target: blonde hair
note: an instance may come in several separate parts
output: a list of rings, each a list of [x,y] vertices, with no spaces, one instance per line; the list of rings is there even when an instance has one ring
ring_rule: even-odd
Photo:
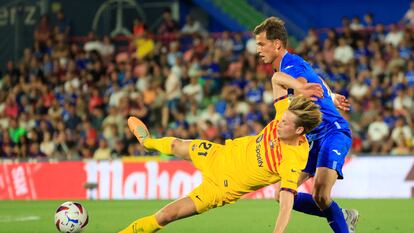
[[[306,98],[302,96],[296,96],[291,99],[288,110],[294,114],[297,118],[295,122],[296,127],[303,127],[304,129],[303,134],[307,134],[316,127],[322,122],[322,114],[320,111],[320,107],[311,100]]]
[[[266,32],[266,39],[271,40],[276,40],[276,39],[280,40],[285,48],[286,48],[287,44],[288,34],[286,29],[284,25],[284,21],[279,18],[273,16],[266,19],[261,23],[257,26],[255,28],[253,32],[255,36],[263,32]]]

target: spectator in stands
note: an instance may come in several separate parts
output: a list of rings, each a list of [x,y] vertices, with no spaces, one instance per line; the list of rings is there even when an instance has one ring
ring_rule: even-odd
[[[178,104],[182,94],[181,87],[181,76],[178,76],[178,73],[173,71],[166,67],[164,69],[164,74],[167,78],[165,82],[166,98],[167,103],[163,110],[162,116],[162,125],[163,127],[167,127],[169,121],[170,115],[171,114],[176,115],[177,111]]]
[[[399,117],[396,122],[395,125],[395,126],[392,130],[391,134],[391,138],[394,143],[397,144],[402,140],[404,143],[404,145],[411,145],[413,138],[413,134],[412,130],[409,125],[405,123],[405,119],[401,117]]]
[[[409,60],[407,65],[407,69],[405,73],[405,82],[406,82],[408,87],[413,87],[414,85],[414,62],[413,60]]]
[[[46,157],[46,154],[44,153],[40,150],[39,145],[38,143],[31,143],[29,147],[29,149],[28,156],[32,158],[42,158]]]
[[[112,152],[110,148],[109,148],[105,139],[100,139],[99,141],[99,145],[98,149],[94,152],[93,158],[97,160],[107,160],[111,159]]]
[[[171,9],[165,9],[163,13],[163,18],[158,28],[158,34],[163,35],[161,34],[170,33],[174,33],[178,31],[179,29],[178,23],[172,18],[172,16]]]
[[[369,89],[369,88],[365,81],[365,80],[368,74],[369,76],[369,71],[365,71],[365,72],[359,74],[357,79],[351,81],[350,88],[350,96],[354,97],[355,99],[359,101],[366,97],[368,93]]]
[[[134,20],[133,27],[133,38],[136,39],[141,37],[146,34],[147,27],[146,27],[145,23],[140,17],[136,17]]]
[[[209,104],[206,109],[202,110],[200,113],[200,120],[204,122],[208,120],[212,122],[212,124],[216,125],[217,126],[223,125],[223,116],[216,112],[216,109],[214,104]],[[199,123],[201,123],[200,121]]]
[[[233,47],[232,49],[235,56],[240,56],[243,51],[244,51],[245,47],[245,42],[244,42],[242,33],[236,33],[234,34]]]
[[[185,114],[185,121],[188,122],[189,125],[196,124],[200,119],[199,111],[199,107],[197,103],[193,101],[191,104],[190,111]]]
[[[398,25],[394,24],[392,26],[391,24],[391,29],[389,33],[387,34],[385,38],[385,42],[388,43],[392,44],[394,47],[398,47],[398,46],[402,39],[404,34],[403,33],[403,32],[398,29]]]
[[[382,148],[384,143],[389,135],[389,129],[387,125],[383,120],[381,115],[377,115],[375,119],[376,120],[369,124],[368,129],[368,144],[369,142],[371,149],[368,151],[372,151],[374,153],[378,153],[382,151]]]
[[[99,51],[101,55],[105,61],[109,61],[114,53],[115,52],[115,48],[111,41],[110,37],[107,35],[105,35],[102,40],[102,45],[100,51]]]
[[[112,158],[121,158],[123,156],[129,155],[125,147],[125,145],[121,140],[117,140],[115,143],[114,148],[111,155]]]
[[[219,38],[216,40],[215,47],[217,49],[219,49],[223,51],[232,51],[233,47],[233,41],[230,37],[230,33],[228,31],[224,31],[222,34],[221,38]]]
[[[89,53],[90,52],[95,51],[100,52],[102,49],[102,43],[98,38],[93,31],[89,32],[87,36],[86,35],[87,41],[84,45],[84,50]]]
[[[349,17],[345,16],[343,16],[341,20],[342,24],[342,27],[345,28],[349,28],[351,24],[351,19],[350,21]]]
[[[197,76],[194,76],[190,78],[190,83],[183,87],[183,93],[189,103],[190,102],[194,101],[200,104],[203,99],[203,91],[198,81],[199,80]]]
[[[385,28],[384,24],[377,24],[374,31],[370,36],[370,40],[373,41],[378,41],[382,43],[385,41],[386,34],[385,32]]]
[[[334,57],[335,61],[345,64],[349,63],[354,57],[354,53],[352,47],[348,44],[344,38],[339,38],[339,43],[338,47],[335,48],[334,53]]]
[[[182,27],[181,32],[181,33],[185,35],[189,35],[196,34],[205,35],[206,32],[202,26],[199,21],[192,19],[194,18],[190,15],[189,14],[186,18],[186,22],[184,26]]]
[[[405,65],[405,61],[402,57],[401,59],[398,49],[393,47],[394,46],[389,45],[388,48],[389,48],[388,51],[389,60],[386,69],[386,73],[390,74],[393,73],[400,76],[399,80],[398,80],[400,83],[403,74],[402,71],[402,67],[406,66]]]
[[[414,1],[411,1],[410,6],[410,7],[406,12],[403,17],[401,21],[402,23],[412,25],[414,24]]]
[[[49,23],[49,19],[47,15],[46,14],[41,16],[37,25],[34,32],[34,37],[35,41],[41,44],[41,45],[45,44],[48,39],[50,39],[51,35],[51,27]]]
[[[409,60],[412,52],[412,49],[410,44],[410,40],[411,40],[410,36],[405,34],[399,45],[399,47],[398,49],[400,57],[404,59]]]
[[[58,10],[56,14],[56,20],[57,18],[56,26],[57,26],[59,30],[58,32],[66,36],[66,37],[70,35],[71,35],[71,31],[72,29],[70,21],[67,19],[66,18],[63,10]]]
[[[358,16],[354,16],[352,19],[352,21],[350,25],[350,28],[355,31],[356,31],[360,30],[364,28],[364,26],[361,22],[360,18]]]
[[[40,145],[40,151],[46,155],[46,156],[50,158],[53,157],[54,154],[56,149],[56,144],[52,139],[51,133],[46,131],[43,135],[43,140]]]
[[[334,60],[335,46],[335,42],[331,39],[325,39],[325,41],[323,43],[323,52],[322,50],[323,56],[324,62],[325,62],[330,65],[331,64],[333,64]]]
[[[374,16],[373,13],[369,12],[364,14],[364,18],[363,18],[364,20],[363,25],[365,28],[366,29],[370,31],[374,29],[375,24],[374,20]]]
[[[315,28],[310,28],[306,36],[303,41],[302,40],[298,48],[298,51],[304,51],[306,50],[316,43],[318,43],[319,38],[317,32]]]
[[[410,115],[410,109],[413,109],[414,107],[413,99],[412,96],[407,95],[407,91],[405,87],[403,87],[398,90],[397,91],[397,95],[394,99],[393,102],[394,112],[398,115]]]
[[[401,137],[397,142],[397,145],[391,150],[390,154],[393,155],[406,155],[410,153],[410,149],[406,142],[402,134]]]

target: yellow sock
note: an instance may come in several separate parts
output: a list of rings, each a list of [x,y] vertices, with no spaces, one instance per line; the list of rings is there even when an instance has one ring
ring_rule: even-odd
[[[159,225],[155,217],[155,215],[150,215],[152,216],[149,216],[138,219],[132,223],[126,228],[119,232],[120,233],[153,233],[163,228],[163,227]]]
[[[173,140],[177,139],[174,137],[164,137],[159,139],[149,138],[145,139],[143,144],[147,149],[151,149],[156,150],[164,154],[166,154],[171,155],[172,153],[172,147],[171,147]]]

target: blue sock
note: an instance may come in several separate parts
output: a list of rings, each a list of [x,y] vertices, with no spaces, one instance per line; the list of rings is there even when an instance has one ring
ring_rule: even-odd
[[[314,215],[322,217],[326,217],[326,216],[320,209],[312,197],[312,195],[307,193],[299,193],[294,197],[294,202],[293,209],[300,212],[312,215]]]
[[[331,205],[322,211],[325,214],[329,224],[332,230],[336,233],[349,233],[347,224],[343,214],[342,210],[338,205],[336,202],[332,201]]]

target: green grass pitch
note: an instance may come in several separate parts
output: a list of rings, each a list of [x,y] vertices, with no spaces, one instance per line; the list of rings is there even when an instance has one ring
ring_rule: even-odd
[[[278,204],[271,200],[242,200],[235,204],[212,210],[206,213],[176,222],[169,225],[160,232],[169,233],[230,233],[234,232],[241,233],[272,232],[274,224],[278,211]],[[360,211],[361,216],[356,232],[365,233],[414,233],[414,199],[388,199],[344,200],[337,200],[340,206],[356,208]],[[0,201],[0,233],[54,233],[58,232],[54,225],[53,218],[55,210],[62,201]],[[126,226],[132,221],[138,217],[150,214],[169,202],[167,201],[79,201],[86,207],[89,212],[90,221],[84,233],[114,233]],[[288,233],[301,232],[313,233],[331,232],[325,219],[294,212],[287,230]]]

